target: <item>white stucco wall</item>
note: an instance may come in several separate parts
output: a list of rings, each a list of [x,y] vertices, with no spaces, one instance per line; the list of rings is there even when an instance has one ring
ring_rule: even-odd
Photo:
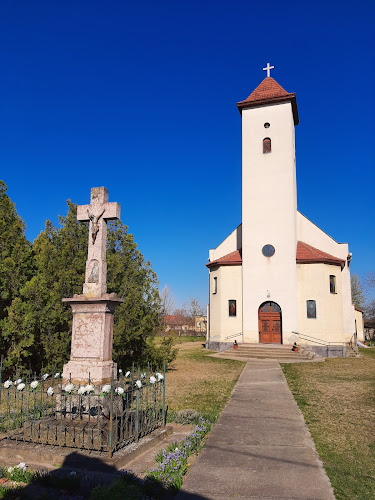
[[[341,273],[342,291],[343,325],[345,336],[348,341],[355,331],[354,310],[352,303],[351,291],[350,272],[347,262],[347,258],[349,251],[348,244],[337,242],[302,214],[297,211],[297,234],[298,240],[306,243],[345,261],[345,266]]]
[[[305,334],[325,342],[336,342],[339,344],[345,342],[344,325],[344,319],[342,301],[342,283],[341,268],[338,266],[317,263],[315,264],[297,264],[299,326],[298,333]],[[307,318],[307,300],[316,300],[316,318]],[[336,293],[330,293],[330,275],[336,276]],[[300,340],[301,344],[315,343],[313,341]]]
[[[243,325],[245,341],[259,343],[258,320],[258,308],[265,300],[277,301],[282,310],[283,338],[288,337],[298,326],[297,295],[296,246],[297,241],[296,222],[296,188],[294,136],[294,125],[291,104],[285,103],[246,109],[242,113],[242,193],[243,213],[242,217],[243,297]],[[263,256],[262,249],[265,244],[273,245],[276,251],[274,257],[268,258]],[[271,138],[272,152],[263,155],[263,139],[267,137]],[[263,127],[266,122],[270,123],[270,128]]]
[[[224,338],[242,332],[242,278],[241,265],[236,266],[225,266],[217,267],[210,271],[209,275],[210,279],[210,341],[229,341]],[[237,315],[234,317],[229,317],[228,300],[236,300]],[[217,293],[213,293],[213,284],[215,276],[217,279]],[[242,340],[239,336],[238,341]]]
[[[361,311],[355,310],[355,316],[357,331],[357,340],[361,341],[362,343],[365,339],[364,334],[363,313]]]
[[[230,253],[240,249],[242,246],[242,224],[240,224],[227,238],[214,249],[209,249],[209,259],[211,262],[220,258]]]

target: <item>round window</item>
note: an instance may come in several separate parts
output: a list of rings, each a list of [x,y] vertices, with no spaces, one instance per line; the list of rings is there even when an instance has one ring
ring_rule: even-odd
[[[267,257],[271,257],[273,256],[275,252],[275,248],[270,244],[266,244],[262,249],[262,254]]]
[[[265,124],[264,122],[264,128],[269,128],[270,127],[270,123],[266,122]]]

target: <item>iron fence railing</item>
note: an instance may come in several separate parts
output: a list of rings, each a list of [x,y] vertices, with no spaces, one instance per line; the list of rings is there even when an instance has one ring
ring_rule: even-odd
[[[14,380],[1,381],[1,364],[0,366],[0,431],[6,437],[13,440],[106,452],[111,456],[116,451],[165,424],[165,365],[162,373],[152,371],[149,367],[144,370],[130,370],[124,374],[120,371],[118,378],[112,374],[109,384],[95,385],[88,377],[87,384],[75,384],[70,381],[63,383],[59,373],[43,374],[38,377],[20,377]]]

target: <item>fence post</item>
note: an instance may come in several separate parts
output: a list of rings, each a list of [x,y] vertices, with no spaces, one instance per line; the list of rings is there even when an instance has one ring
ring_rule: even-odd
[[[136,440],[138,443],[139,437],[139,409],[140,393],[140,389],[137,384],[136,387],[136,391],[137,389],[136,398],[136,420],[135,424]],[[138,380],[141,380],[140,371],[139,367],[138,370]]]
[[[163,368],[163,397],[162,408],[162,412],[163,426],[167,425],[166,424],[165,404],[165,380],[166,366],[164,363]]]
[[[113,398],[114,382],[113,371],[112,369],[111,382],[111,389],[110,408],[110,413],[109,432],[109,456],[111,459],[112,455],[112,448],[113,420]]]

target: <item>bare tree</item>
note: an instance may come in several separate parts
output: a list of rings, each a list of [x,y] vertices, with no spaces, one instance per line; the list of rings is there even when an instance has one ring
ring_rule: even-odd
[[[359,308],[359,309],[363,310],[365,306],[365,301],[362,284],[358,274],[354,273],[351,276],[351,283],[352,301],[355,307]]]
[[[165,315],[172,315],[175,308],[175,299],[171,291],[167,285],[165,285],[161,293],[161,297],[163,313]]]
[[[189,313],[192,318],[194,318],[194,316],[200,316],[204,315],[204,310],[199,301],[199,299],[191,297],[190,299],[189,308]]]

